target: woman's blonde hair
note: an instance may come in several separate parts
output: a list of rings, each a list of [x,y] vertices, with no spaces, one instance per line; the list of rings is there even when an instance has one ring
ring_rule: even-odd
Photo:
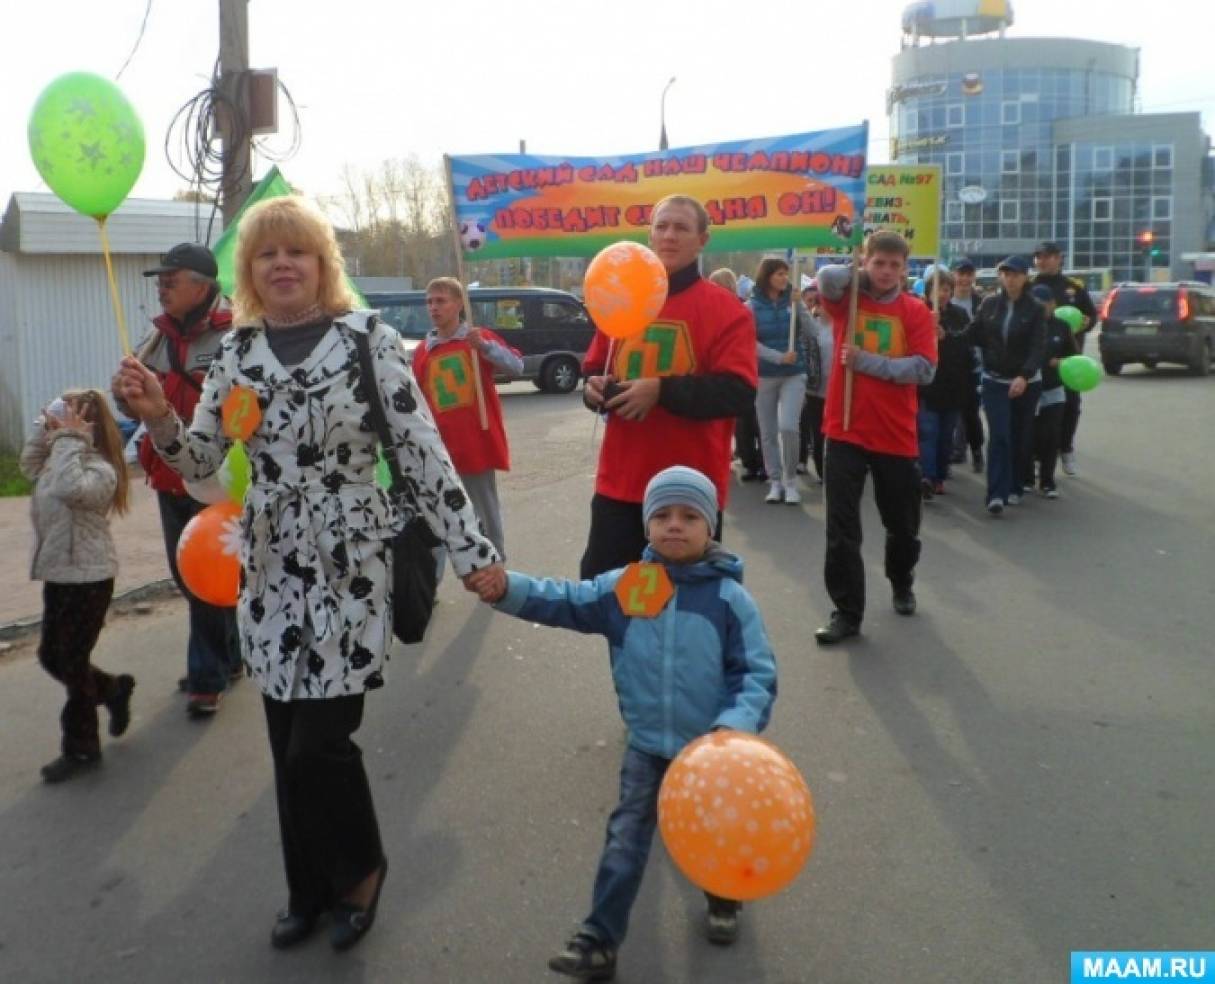
[[[123,440],[115,419],[109,407],[106,397],[99,389],[70,389],[62,395],[63,400],[71,405],[78,415],[92,424],[94,449],[110,464],[116,473],[117,485],[110,509],[111,513],[125,514],[129,507],[129,475],[123,451]]]
[[[276,239],[316,254],[319,258],[320,281],[317,301],[327,315],[336,315],[350,310],[356,305],[356,298],[347,285],[343,259],[331,222],[297,194],[265,200],[254,205],[241,218],[235,254],[235,290],[233,300],[236,324],[247,324],[263,317],[265,313],[263,301],[257,293],[252,276],[252,262],[258,250],[269,240]]]

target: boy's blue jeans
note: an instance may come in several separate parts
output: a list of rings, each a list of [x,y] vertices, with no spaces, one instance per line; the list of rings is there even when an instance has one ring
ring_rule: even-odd
[[[624,755],[620,776],[620,801],[608,820],[605,846],[600,861],[593,890],[592,911],[583,924],[583,931],[614,947],[619,947],[626,936],[630,912],[640,888],[657,823],[657,806],[660,787],[671,760],[648,754],[629,746]],[[732,904],[705,893],[710,901]]]
[[[955,432],[960,414],[957,410],[936,411],[921,405],[917,415],[919,450],[921,470],[924,478],[934,482],[945,480],[949,467],[952,454],[952,436]]]

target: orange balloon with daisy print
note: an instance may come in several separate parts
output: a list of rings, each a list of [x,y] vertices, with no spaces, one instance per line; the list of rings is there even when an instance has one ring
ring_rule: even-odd
[[[241,506],[230,500],[209,506],[198,513],[183,529],[177,548],[178,571],[188,590],[202,601],[221,607],[234,607],[237,601],[240,573],[240,549],[242,537],[240,526]]]
[[[718,897],[739,901],[752,900],[775,894],[791,883],[803,867],[814,846],[815,816],[809,789],[795,765],[771,743],[745,732],[723,730],[711,733],[688,744],[670,764],[659,794],[659,826],[666,849],[677,866],[694,885]]]

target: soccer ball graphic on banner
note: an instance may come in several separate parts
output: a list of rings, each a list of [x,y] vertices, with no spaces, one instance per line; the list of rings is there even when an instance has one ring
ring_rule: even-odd
[[[460,241],[465,252],[473,252],[483,247],[487,240],[488,230],[486,224],[481,220],[470,220],[463,220],[459,226]]]

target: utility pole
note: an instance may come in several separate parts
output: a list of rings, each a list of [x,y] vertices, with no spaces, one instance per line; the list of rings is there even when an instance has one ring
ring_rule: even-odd
[[[248,0],[219,0],[220,30],[220,70],[219,89],[230,103],[219,116],[222,144],[223,179],[221,188],[223,217],[225,228],[230,224],[252,190],[252,130],[248,120],[247,75],[249,66],[248,19]]]

